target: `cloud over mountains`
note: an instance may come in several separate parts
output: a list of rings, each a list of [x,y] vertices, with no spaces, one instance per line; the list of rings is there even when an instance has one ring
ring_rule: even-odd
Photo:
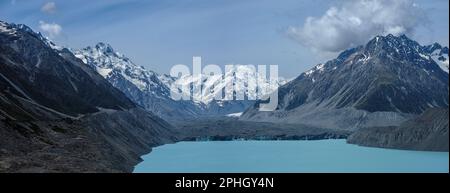
[[[40,20],[39,25],[40,30],[44,32],[49,35],[50,38],[54,38],[61,34],[62,31],[62,27],[58,24],[54,23],[47,23],[43,21],[41,21]]]
[[[334,6],[330,8],[320,17],[307,17],[302,27],[290,26],[287,31],[288,36],[303,45],[324,52],[337,52],[350,47],[362,44],[371,38],[377,35],[381,35],[392,34],[396,35],[413,33],[416,27],[423,24],[426,20],[426,14],[417,4],[409,0],[352,0],[345,2],[339,6]]]

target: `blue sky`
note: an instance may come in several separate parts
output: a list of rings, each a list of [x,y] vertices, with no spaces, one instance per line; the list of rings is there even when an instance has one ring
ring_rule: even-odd
[[[132,59],[135,63],[160,73],[167,73],[174,64],[192,64],[192,56],[203,56],[203,65],[210,64],[279,64],[280,76],[295,77],[316,64],[332,58],[345,47],[361,44],[377,34],[391,32],[405,33],[421,43],[426,44],[437,42],[447,46],[449,34],[449,13],[447,0],[418,0],[413,2],[408,0],[351,0],[347,1],[323,0],[178,0],[169,1],[157,0],[148,1],[126,0],[80,0],[76,1],[58,0],[0,0],[0,20],[16,23],[23,23],[49,36],[59,44],[74,48],[81,48],[101,42],[109,43],[117,50]],[[378,16],[375,20],[370,14]]]

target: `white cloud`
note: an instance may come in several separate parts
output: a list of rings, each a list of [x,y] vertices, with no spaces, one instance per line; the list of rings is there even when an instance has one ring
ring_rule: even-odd
[[[56,3],[54,2],[48,2],[44,4],[41,9],[42,12],[49,14],[55,13],[57,8],[56,5]]]
[[[420,25],[426,20],[426,16],[421,8],[413,2],[409,0],[354,0],[347,1],[338,7],[332,7],[327,10],[325,14],[320,17],[308,17],[302,27],[289,27],[287,32],[290,37],[303,45],[319,51],[332,52],[337,52],[348,48],[354,46],[363,44],[371,38],[377,35],[381,35],[392,34],[396,35],[413,33],[415,28]]]
[[[44,32],[49,35],[50,38],[54,38],[60,35],[62,31],[62,27],[59,25],[55,23],[47,23],[43,21],[40,21],[39,24],[39,28]]]

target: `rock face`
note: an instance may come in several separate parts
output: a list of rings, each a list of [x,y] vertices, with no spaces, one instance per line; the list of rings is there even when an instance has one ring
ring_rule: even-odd
[[[361,129],[350,135],[346,142],[365,146],[400,149],[435,151],[449,151],[449,108],[444,109],[430,109],[426,111],[418,117],[407,121],[396,127],[383,127],[367,128]]]
[[[448,73],[449,71],[449,50],[447,47],[443,47],[439,44],[438,43],[434,43],[434,44],[427,46],[424,47],[423,50],[425,53],[429,54],[432,59],[446,72]]]
[[[449,80],[448,69],[439,64],[448,62],[448,48],[443,48],[437,44],[430,46],[423,46],[403,35],[398,37],[391,35],[377,36],[365,45],[344,51],[335,59],[319,65],[304,73],[294,80],[279,88],[279,94],[278,109],[273,112],[258,112],[258,102],[243,114],[242,119],[246,120],[297,123],[307,124],[320,127],[353,130],[364,127],[381,126],[395,126],[423,112],[428,108],[439,107],[448,107]],[[435,62],[436,58],[441,60]]]
[[[135,164],[140,160],[139,156],[150,151],[151,147],[174,140],[170,125],[156,116],[139,108],[120,91],[111,85],[101,76],[73,55],[69,50],[59,48],[38,33],[23,25],[10,24],[0,21],[0,172],[130,172]]]

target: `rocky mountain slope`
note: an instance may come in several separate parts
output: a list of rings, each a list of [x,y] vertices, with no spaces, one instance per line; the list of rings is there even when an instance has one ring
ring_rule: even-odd
[[[391,35],[375,37],[365,45],[344,51],[335,59],[319,65],[304,73],[294,80],[279,88],[279,94],[278,109],[273,112],[258,112],[258,102],[241,116],[243,120],[301,123],[320,127],[352,130],[363,127],[380,126],[395,126],[423,112],[428,108],[439,107],[448,107],[449,86],[448,66],[448,49],[436,44],[429,46],[423,46],[403,35],[398,37]]]
[[[396,127],[385,127],[367,128],[361,129],[350,135],[348,139],[347,138],[348,143],[356,144],[366,146],[387,148],[404,149],[435,151],[449,151],[449,108],[444,108],[442,109],[430,109],[426,111],[418,117],[407,121]]]
[[[119,90],[112,86],[100,75],[77,58],[67,49],[58,48],[39,33],[35,33],[28,26],[12,24],[0,21],[0,172],[130,172],[135,164],[139,162],[141,155],[150,151],[151,147],[175,140],[170,125],[158,117],[139,108]]]

